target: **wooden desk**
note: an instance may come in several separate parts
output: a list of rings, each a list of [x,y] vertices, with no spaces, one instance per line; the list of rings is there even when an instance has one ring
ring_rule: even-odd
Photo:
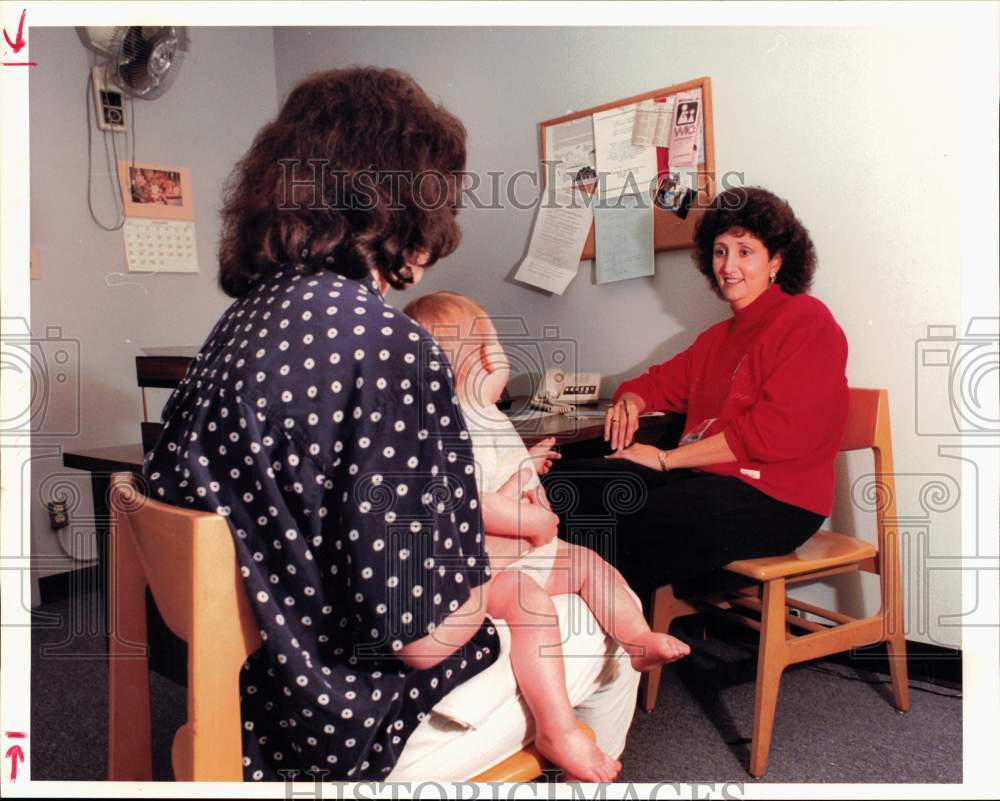
[[[603,418],[574,418],[563,415],[551,415],[546,417],[515,421],[515,426],[528,447],[549,436],[554,436],[560,449],[583,444],[603,442]],[[64,466],[91,472],[92,476],[123,471],[141,473],[144,453],[140,443],[126,444],[65,453],[63,459]],[[670,416],[642,417],[640,424],[641,440],[646,441],[672,424],[674,418]],[[103,506],[106,510],[106,487]]]
[[[110,473],[122,471],[141,472],[144,455],[140,443],[131,444],[92,449],[76,452],[69,452],[64,454],[63,461],[65,467],[83,470],[95,473]]]

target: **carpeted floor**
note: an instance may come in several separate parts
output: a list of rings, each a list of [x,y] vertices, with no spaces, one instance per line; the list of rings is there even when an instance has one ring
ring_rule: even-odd
[[[962,781],[962,703],[958,688],[911,681],[911,711],[903,716],[893,709],[886,676],[866,673],[827,661],[790,669],[783,676],[766,782],[853,782],[946,783]],[[704,640],[690,636],[697,628],[686,631],[693,648],[692,656],[664,670],[657,707],[651,715],[637,709],[624,755],[620,782],[747,782],[756,657],[753,643],[711,636]],[[107,668],[104,636],[96,625],[96,606],[85,596],[72,605],[67,601],[50,604],[35,612],[33,630],[31,763],[33,780],[101,780],[107,775]],[[172,779],[169,761],[171,737],[184,718],[185,690],[174,682],[151,673],[154,779]]]

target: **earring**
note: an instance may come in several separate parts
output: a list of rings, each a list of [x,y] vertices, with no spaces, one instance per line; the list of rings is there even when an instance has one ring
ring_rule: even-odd
[[[776,271],[771,271],[769,277],[769,282],[770,284],[774,284],[776,275]]]

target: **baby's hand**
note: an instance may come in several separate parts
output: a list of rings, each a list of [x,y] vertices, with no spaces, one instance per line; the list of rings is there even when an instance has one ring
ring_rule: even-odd
[[[551,448],[556,442],[554,437],[548,437],[532,446],[528,451],[535,465],[536,471],[539,475],[543,475],[548,472],[552,465],[554,459],[561,459],[561,454]]]
[[[557,515],[547,509],[535,504],[526,504],[521,507],[522,514],[521,519],[522,537],[528,541],[535,548],[545,545],[554,539],[558,533],[559,519]]]

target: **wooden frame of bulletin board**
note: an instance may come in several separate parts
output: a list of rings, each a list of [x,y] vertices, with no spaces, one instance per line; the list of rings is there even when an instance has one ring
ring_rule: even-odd
[[[589,116],[595,113],[651,99],[656,99],[694,89],[701,89],[703,106],[704,162],[699,161],[697,168],[697,197],[685,219],[662,209],[654,208],[654,252],[692,247],[695,224],[715,194],[715,170],[711,80],[707,77],[703,77],[597,106],[542,122],[540,128],[542,161],[546,161],[547,131],[552,126]],[[592,225],[581,255],[581,261],[594,259],[595,254],[595,239]],[[547,176],[543,169],[543,187]],[[692,168],[679,168],[688,172]]]

